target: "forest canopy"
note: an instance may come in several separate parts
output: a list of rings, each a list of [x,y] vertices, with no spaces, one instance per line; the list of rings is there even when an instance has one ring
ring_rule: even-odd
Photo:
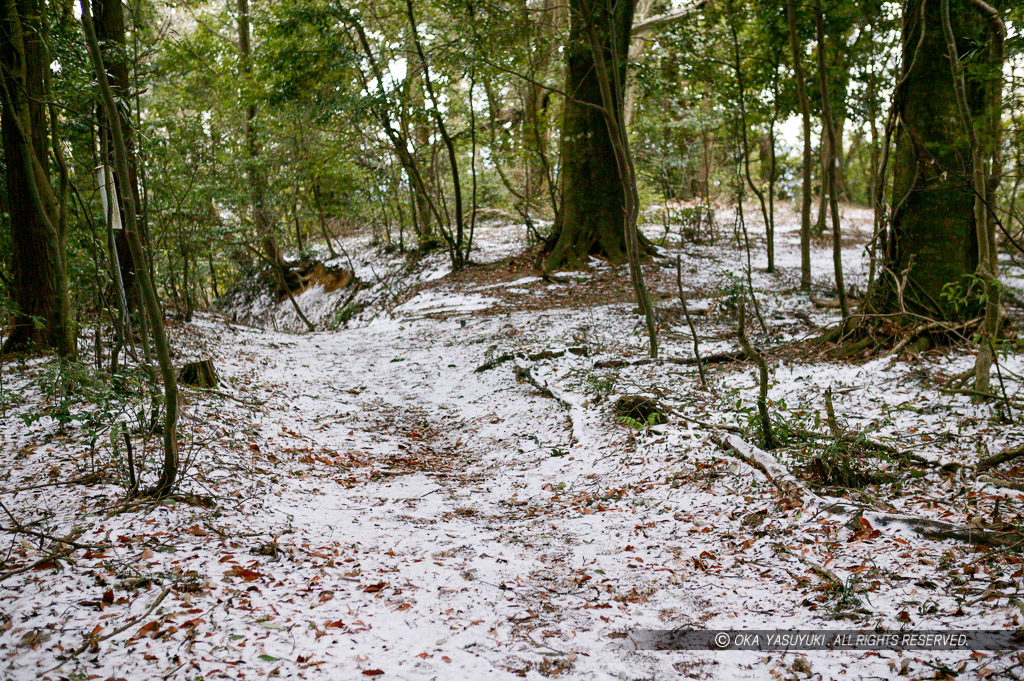
[[[620,263],[628,259],[619,184],[636,188],[635,208],[748,200],[764,227],[769,271],[774,268],[775,201],[801,197],[811,234],[830,230],[828,198],[877,207],[877,254],[900,273],[915,255],[914,282],[936,269],[914,242],[914,202],[892,196],[907,189],[904,133],[919,114],[947,130],[922,130],[924,148],[934,145],[949,182],[965,187],[959,200],[969,205],[968,135],[960,130],[939,1],[904,3],[851,0],[823,8],[812,3],[723,0],[691,4],[617,1],[447,2],[94,2],[90,10],[124,132],[129,178],[121,182],[77,3],[34,1],[5,9],[5,117],[2,282],[7,318],[26,330],[28,317],[47,316],[47,344],[66,353],[83,317],[116,307],[119,287],[129,309],[137,301],[129,241],[103,213],[100,165],[109,169],[122,215],[125,189],[131,189],[157,293],[188,319],[196,308],[206,308],[255,268],[278,269],[281,291],[299,286],[288,260],[316,259],[319,246],[335,256],[334,238],[368,228],[383,248],[415,253],[441,248],[457,268],[470,262],[477,223],[497,217],[521,223],[544,248],[544,269],[580,266],[592,253]],[[1018,7],[952,1],[951,30],[955,33],[965,100],[998,202],[1000,230],[1013,232],[1020,172]],[[32,250],[51,254],[20,267],[21,224],[46,211],[58,238],[39,240]],[[39,160],[37,190],[29,193],[16,117]],[[602,109],[616,117],[632,171],[617,161]],[[950,271],[923,285],[923,306],[939,313],[938,293],[957,273]],[[976,267],[976,236],[965,231],[960,274]],[[54,303],[30,301],[21,288],[37,288]],[[609,88],[606,105],[598,80],[601,61]],[[902,251],[886,235],[906,231]],[[825,170],[835,158],[834,192]],[[112,230],[118,258],[107,246]],[[641,235],[636,251],[650,248]]]

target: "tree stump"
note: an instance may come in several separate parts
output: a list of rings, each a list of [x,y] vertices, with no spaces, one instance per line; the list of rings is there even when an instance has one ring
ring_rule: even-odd
[[[178,382],[185,384],[207,389],[217,388],[218,380],[214,365],[211,359],[206,359],[185,364],[178,373]]]

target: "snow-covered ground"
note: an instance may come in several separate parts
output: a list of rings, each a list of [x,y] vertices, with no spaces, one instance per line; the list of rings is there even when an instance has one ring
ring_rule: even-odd
[[[217,394],[187,391],[181,432],[189,468],[182,490],[194,496],[158,504],[124,499],[122,446],[110,423],[137,425],[146,418],[107,394],[67,402],[50,360],[5,364],[0,392],[0,598],[0,678],[250,679],[268,677],[319,679],[673,679],[1020,677],[1024,671],[1018,653],[896,652],[657,652],[624,650],[624,635],[641,628],[775,629],[1000,629],[1020,627],[1020,551],[925,539],[899,524],[884,527],[793,503],[751,467],[724,453],[703,423],[747,427],[754,410],[756,379],[751,364],[732,362],[708,366],[709,387],[701,388],[692,364],[620,364],[645,357],[645,343],[623,269],[598,264],[591,272],[544,281],[524,265],[448,274],[441,259],[427,259],[400,290],[392,279],[367,290],[387,303],[337,330],[292,334],[238,325],[212,314],[173,331],[179,358],[213,357],[224,383]],[[944,391],[937,380],[972,366],[967,347],[910,357],[830,360],[798,342],[811,333],[795,313],[822,325],[837,315],[796,293],[798,246],[788,206],[778,236],[779,274],[765,275],[763,256],[754,255],[752,276],[768,329],[750,331],[772,364],[771,408],[781,430],[803,428],[825,434],[823,390],[831,385],[840,423],[932,461],[964,464],[1022,442],[1021,418]],[[668,244],[647,270],[661,310],[662,357],[692,358],[692,340],[675,302],[675,257],[679,255],[704,354],[735,350],[733,305],[746,263],[725,222],[718,245]],[[970,526],[995,519],[1020,527],[1023,493],[986,483],[966,470],[951,472],[863,456],[862,466],[897,477],[848,493],[844,503]],[[659,400],[668,421],[637,431],[616,419],[611,406],[623,394],[646,394]],[[870,215],[848,208],[847,281],[866,280],[862,251]],[[491,228],[480,233],[482,260],[510,256],[522,228]],[[777,454],[798,475],[829,441],[795,441]],[[815,245],[816,296],[828,297],[832,253],[825,243]],[[1023,363],[1014,355],[1002,362],[1011,399],[1018,399]],[[146,455],[151,479],[160,442],[134,432],[135,457]],[[334,295],[314,290],[299,296],[299,305]],[[372,262],[372,252],[352,246],[354,260]],[[281,302],[276,318],[289,320],[290,302]],[[549,393],[516,378],[526,372]]]

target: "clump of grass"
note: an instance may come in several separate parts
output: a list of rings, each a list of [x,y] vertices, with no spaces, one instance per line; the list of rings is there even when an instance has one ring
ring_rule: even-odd
[[[816,486],[849,489],[862,489],[870,485],[885,481],[887,477],[865,468],[863,463],[846,448],[832,443],[817,455],[810,458],[802,468],[802,472],[805,478]]]

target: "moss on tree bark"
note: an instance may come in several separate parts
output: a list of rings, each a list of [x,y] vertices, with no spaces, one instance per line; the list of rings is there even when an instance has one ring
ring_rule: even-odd
[[[611,3],[586,3],[582,0],[570,0],[570,33],[567,48],[566,95],[561,142],[560,211],[556,218],[554,244],[545,261],[546,270],[584,267],[592,254],[617,263],[627,262],[627,255],[624,231],[625,213],[623,184],[616,163],[612,144],[603,113],[600,86],[596,75],[593,54],[584,26],[583,11],[594,11],[593,25],[600,41],[605,46],[606,62],[611,64],[613,47],[620,55],[627,55],[635,3],[622,1]],[[626,81],[626,59],[620,59],[617,64],[620,82]],[[615,106],[622,121],[623,102],[621,97],[616,97]]]
[[[907,312],[949,319],[975,311],[958,309],[941,295],[944,287],[974,273],[979,261],[974,209],[972,149],[959,116],[947,48],[941,28],[940,0],[910,0],[906,6],[903,36],[903,68],[895,102],[898,124],[895,149],[891,224],[885,246],[885,270],[879,278],[871,301],[877,312]],[[974,53],[965,74],[969,104],[973,114],[980,119],[990,104],[986,99],[982,78],[989,57],[987,51],[974,49],[987,41],[985,20],[968,2],[954,5],[950,18],[960,54]]]

